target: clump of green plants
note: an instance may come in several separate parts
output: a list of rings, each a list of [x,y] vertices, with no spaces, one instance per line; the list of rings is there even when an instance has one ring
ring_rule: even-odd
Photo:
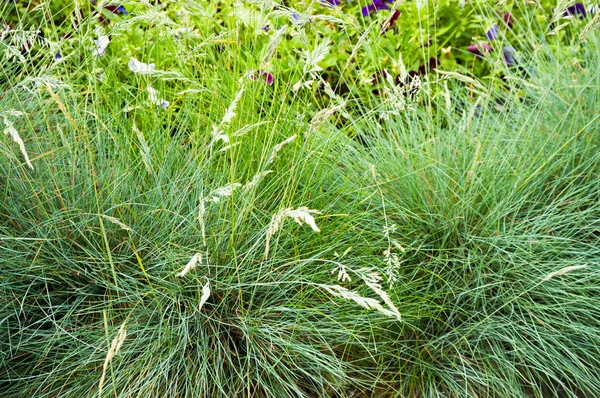
[[[300,3],[183,1],[154,3],[40,5],[3,4],[12,19],[0,45],[0,205],[0,389],[6,397],[105,396],[298,396],[498,397],[598,396],[600,384],[593,370],[599,367],[600,327],[597,305],[600,249],[598,97],[600,40],[595,16],[568,13],[571,2],[557,5],[552,33],[505,26],[493,41],[494,53],[475,43],[479,55],[463,52],[475,66],[441,63],[421,74],[408,74],[432,56],[396,47],[392,39],[417,22],[433,33],[435,52],[447,47],[446,34],[469,46],[460,21],[446,33],[436,22],[440,14],[506,21],[496,8],[479,1],[461,8],[445,2],[437,8],[428,2],[374,2],[360,21],[362,4],[314,1],[302,13]],[[513,7],[512,14],[547,26],[539,10]],[[406,15],[385,35],[375,32],[398,9]],[[394,72],[379,55],[397,51],[403,55]],[[410,10],[422,10],[422,19],[409,18]],[[499,52],[509,43],[515,52]]]

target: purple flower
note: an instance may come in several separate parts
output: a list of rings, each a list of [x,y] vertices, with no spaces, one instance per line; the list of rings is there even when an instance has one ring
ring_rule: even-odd
[[[264,82],[268,85],[273,85],[274,81],[274,79],[273,74],[272,74],[268,72],[263,72],[262,74],[263,82]]]
[[[268,85],[273,85],[274,81],[274,77],[272,73],[258,70],[254,70],[249,73],[248,78],[253,81],[257,80],[259,76],[261,76],[264,83]]]
[[[507,65],[507,66],[511,66],[515,64],[516,60],[516,50],[513,48],[509,46],[504,46],[503,49],[503,54],[504,60]]]
[[[55,55],[55,60],[59,61],[60,60],[63,58],[61,53],[59,50]]]
[[[483,56],[484,54],[480,51],[480,47],[484,52],[490,52],[494,51],[492,47],[488,44],[484,42],[482,42],[478,44],[473,44],[468,47],[468,51],[478,56]]]
[[[363,16],[365,16],[365,17],[369,15],[374,11],[385,10],[389,10],[390,8],[388,4],[392,2],[394,0],[372,0],[372,2],[369,6],[362,7],[361,11]]]
[[[491,41],[497,38],[499,34],[499,26],[496,24],[494,24],[486,33],[486,35],[487,39]]]
[[[573,5],[568,7],[567,8],[563,14],[563,16],[574,15],[579,15],[581,20],[585,18],[587,14],[585,8],[585,7],[582,3],[578,2]]]
[[[261,29],[266,32],[268,32],[270,29],[270,25],[266,25],[261,28]]]

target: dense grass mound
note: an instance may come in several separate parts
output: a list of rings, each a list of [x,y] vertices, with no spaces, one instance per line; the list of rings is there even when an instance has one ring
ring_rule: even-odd
[[[578,74],[566,64],[552,74],[532,79],[532,86],[505,94],[505,105],[499,108],[497,101],[469,104],[454,98],[462,112],[454,110],[435,120],[418,110],[408,113],[400,124],[393,118],[372,129],[376,132],[361,169],[373,168],[373,185],[364,188],[365,195],[372,192],[375,203],[371,213],[381,215],[389,244],[386,264],[381,266],[394,282],[391,291],[405,322],[393,326],[379,326],[373,332],[379,373],[400,396],[598,396],[600,385],[594,369],[598,368],[600,312],[593,298],[598,292],[600,168],[598,116],[598,96],[597,49]]]
[[[561,47],[531,35],[531,52],[521,53],[516,66],[490,61],[491,76],[483,81],[467,76],[466,70],[431,72],[407,88],[383,79],[375,91],[356,90],[318,78],[319,51],[331,50],[318,43],[279,75],[267,71],[287,37],[257,38],[242,28],[240,13],[216,20],[196,10],[203,20],[191,31],[167,11],[149,6],[110,26],[110,44],[106,46],[95,17],[79,21],[78,37],[58,49],[49,32],[33,52],[19,52],[31,31],[13,31],[1,45],[5,47],[0,64],[0,121],[6,134],[0,140],[0,390],[3,397],[155,396],[342,397],[373,396],[422,397],[599,397],[600,315],[596,299],[600,294],[600,132],[597,126],[600,113],[600,37],[592,29],[577,37],[577,46]],[[289,28],[290,37],[315,33],[296,24]],[[295,21],[290,9],[276,15]]]

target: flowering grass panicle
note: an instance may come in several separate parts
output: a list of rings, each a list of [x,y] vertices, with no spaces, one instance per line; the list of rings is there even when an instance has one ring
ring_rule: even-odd
[[[270,240],[279,229],[283,223],[286,217],[290,217],[301,226],[304,223],[308,225],[316,232],[321,232],[317,225],[312,214],[321,214],[319,211],[303,206],[296,209],[288,208],[281,210],[272,216],[271,221],[267,229],[266,236],[265,259],[268,258],[270,245]]]
[[[10,115],[18,117],[23,115],[23,112],[11,110],[1,113],[5,127],[4,134],[12,138],[13,141],[18,145],[28,167],[33,170],[34,168],[30,160],[27,152],[25,148],[24,142],[20,136],[12,121],[9,120],[7,116]]]
[[[209,281],[207,280],[202,289],[202,295],[199,302],[198,306],[198,310],[201,311],[203,307],[208,300],[211,294],[210,285]]]
[[[266,170],[264,171],[256,174],[252,177],[250,181],[243,185],[242,189],[246,192],[247,192],[254,188],[258,186],[263,179],[268,175],[274,172],[273,170]]]
[[[127,334],[125,327],[126,323],[124,322],[119,329],[117,334],[112,341],[104,361],[102,375],[98,385],[98,397],[101,398],[103,391],[103,387],[108,367],[109,364],[119,351],[123,344]]]
[[[379,301],[375,299],[363,296],[339,285],[331,285],[319,284],[319,286],[333,296],[340,297],[346,300],[352,301],[364,308],[370,310],[375,310],[387,316],[401,320],[399,314],[381,305]]]
[[[209,194],[203,201],[208,202],[219,203],[222,197],[230,197],[236,189],[242,187],[242,183],[231,183],[213,190]]]
[[[183,269],[176,275],[179,277],[183,277],[189,272],[194,269],[201,260],[202,257],[200,253],[195,253]]]
[[[542,279],[542,282],[544,282],[561,275],[563,275],[579,269],[582,269],[587,268],[588,264],[582,264],[584,265],[579,265],[569,266],[562,268],[549,274]]]
[[[294,134],[283,141],[275,145],[271,151],[266,163],[267,165],[271,164],[277,159],[278,155],[278,154],[283,148],[284,147],[294,141],[297,137],[298,136]]]
[[[345,101],[341,103],[328,108],[322,109],[315,114],[311,120],[309,127],[304,137],[308,139],[311,134],[317,131],[337,112],[342,110],[345,107],[346,103]]]
[[[133,229],[122,222],[118,219],[114,217],[102,214],[101,216],[108,221],[118,226],[122,229],[128,231],[133,231]]]

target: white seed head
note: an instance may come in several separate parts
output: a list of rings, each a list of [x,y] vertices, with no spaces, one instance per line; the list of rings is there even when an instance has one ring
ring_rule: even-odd
[[[317,226],[315,222],[314,218],[310,213],[318,214],[322,214],[318,211],[309,209],[304,206],[295,210],[291,209],[285,209],[283,212],[284,215],[293,218],[300,226],[304,223],[308,225],[316,232],[320,232],[320,230]]]
[[[111,345],[107,353],[103,367],[103,370],[101,378],[99,382],[99,398],[101,398],[104,383],[108,366],[110,362],[115,356],[119,351],[127,335],[125,328],[125,321],[121,326],[116,337],[112,341]]]
[[[209,282],[208,279],[206,283],[203,287],[202,295],[199,304],[199,310],[201,310],[203,306],[206,302],[210,296],[211,291],[210,288]]]
[[[200,253],[196,253],[189,261],[186,265],[182,271],[177,274],[178,277],[183,277],[189,272],[194,269],[201,260],[201,255]]]
[[[13,123],[4,116],[3,120],[5,125],[4,134],[10,136],[14,142],[18,144],[19,148],[25,159],[27,165],[33,170],[33,166],[26,151],[24,143],[15,127],[14,127]]]
[[[587,267],[587,264],[582,265],[568,266],[556,271],[552,272],[542,279],[543,282],[551,279],[557,276],[563,275],[572,271],[585,268]]]

